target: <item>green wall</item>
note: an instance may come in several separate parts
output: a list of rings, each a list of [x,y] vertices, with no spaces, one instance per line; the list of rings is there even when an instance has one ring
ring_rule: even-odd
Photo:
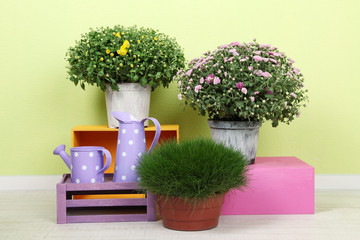
[[[260,130],[258,156],[296,156],[314,166],[317,173],[360,174],[360,162],[356,153],[359,148],[360,119],[358,91],[360,87],[359,75],[360,37],[360,5],[358,0],[318,0],[289,1],[285,0],[232,1],[190,0],[125,1],[119,0],[65,0],[61,1],[41,0],[28,0],[0,1],[0,134],[1,162],[0,175],[35,175],[60,174],[67,171],[66,166],[59,157],[52,155],[53,148],[62,143],[70,146],[70,129],[77,125],[99,125],[106,124],[104,93],[93,86],[84,91],[67,80],[64,57],[67,49],[91,27],[121,25],[136,25],[155,28],[176,38],[185,51],[188,60],[220,45],[234,41],[250,42],[255,36],[259,42],[272,44],[294,59],[305,76],[305,84],[309,91],[310,102],[308,107],[302,110],[302,116],[289,125],[283,124],[274,129],[266,122]],[[184,112],[177,98],[176,83],[168,89],[157,89],[152,94],[150,114],[163,124],[180,124],[180,135],[182,139],[199,135],[210,136],[206,118],[189,109]]]

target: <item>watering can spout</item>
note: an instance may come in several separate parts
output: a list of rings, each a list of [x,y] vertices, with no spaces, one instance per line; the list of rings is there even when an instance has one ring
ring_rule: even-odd
[[[71,159],[69,155],[65,152],[65,145],[63,144],[59,146],[53,151],[54,156],[55,155],[59,155],[63,160],[69,169],[71,170]]]
[[[111,115],[121,123],[131,122],[135,122],[138,121],[134,116],[128,113],[124,112],[119,112],[113,111],[115,112],[111,112]]]

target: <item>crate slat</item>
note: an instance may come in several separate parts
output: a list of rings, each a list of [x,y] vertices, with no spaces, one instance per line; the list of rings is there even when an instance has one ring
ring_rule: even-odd
[[[66,206],[69,207],[97,207],[104,206],[102,207],[109,206],[146,206],[147,204],[147,199],[143,198],[135,199],[130,199],[132,198],[128,199],[82,199],[70,200],[66,200]]]
[[[143,221],[147,221],[147,215],[145,214],[121,214],[115,215],[89,215],[83,216],[85,215],[77,216],[67,216],[66,218],[66,222],[69,223],[84,223],[113,222],[130,222]]]

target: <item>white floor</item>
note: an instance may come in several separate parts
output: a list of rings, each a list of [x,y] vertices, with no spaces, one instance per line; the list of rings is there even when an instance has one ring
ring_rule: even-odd
[[[117,239],[187,239],[217,240],[232,239],[248,239],[275,240],[309,239],[360,240],[360,190],[317,190],[315,200],[315,215],[264,215],[242,216],[221,216],[219,225],[216,229],[198,232],[185,232],[169,230],[162,227],[161,221],[153,222],[127,223],[94,223],[66,224],[60,225],[56,224],[56,191],[0,191],[0,240],[33,239],[37,240],[48,239],[75,239],[82,240],[102,239],[106,240]]]

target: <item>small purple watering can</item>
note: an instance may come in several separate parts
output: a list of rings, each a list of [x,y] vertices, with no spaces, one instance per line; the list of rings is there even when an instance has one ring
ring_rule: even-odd
[[[91,146],[75,147],[70,149],[71,157],[65,152],[65,145],[60,145],[54,150],[53,154],[56,155],[60,155],[60,156],[71,171],[71,183],[99,183],[104,182],[104,171],[110,167],[111,161],[111,156],[110,152],[103,147]],[[104,153],[106,156],[106,163],[104,167]]]
[[[144,123],[147,119],[151,120],[155,124],[156,130],[154,139],[150,147],[149,152],[151,152],[155,147],[159,139],[161,132],[161,128],[159,123],[156,119],[152,118],[145,118],[139,121],[132,116],[128,113],[124,112],[111,112],[112,116],[120,122],[118,136],[114,177],[113,182],[138,182],[138,177],[135,171],[139,158],[147,151],[146,144],[145,132],[144,127]]]

